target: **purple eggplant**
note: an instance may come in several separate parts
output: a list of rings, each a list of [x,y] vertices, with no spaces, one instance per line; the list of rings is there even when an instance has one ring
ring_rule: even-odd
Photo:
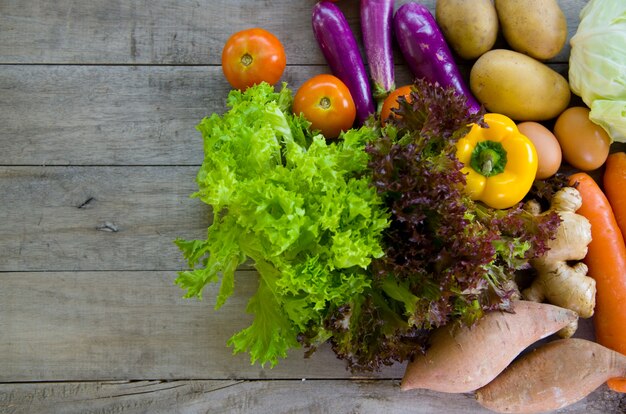
[[[388,94],[395,89],[394,64],[392,46],[392,27],[394,4],[394,0],[360,0],[360,8],[361,28],[364,46],[374,90],[373,94],[375,99],[381,104]]]
[[[312,16],[312,23],[314,35],[333,74],[345,83],[351,94],[355,104],[358,124],[362,124],[375,110],[368,76],[355,38],[344,15],[336,5],[328,1],[321,1],[314,6]]]
[[[454,87],[458,95],[466,97],[469,113],[477,113],[480,109],[480,105],[471,93],[461,75],[451,52],[431,12],[423,5],[416,3],[406,3],[397,10],[393,22],[395,35],[400,49],[413,75],[419,78],[424,78],[433,83],[437,82],[442,87]]]

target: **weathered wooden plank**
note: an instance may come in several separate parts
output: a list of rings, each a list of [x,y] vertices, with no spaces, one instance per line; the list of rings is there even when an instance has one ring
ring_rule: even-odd
[[[174,3],[168,0],[156,0],[148,2],[144,0],[121,1],[99,0],[86,2],[77,0],[44,1],[40,0],[2,0],[0,7],[0,63],[45,63],[200,64],[219,65],[222,48],[228,36],[236,31],[255,26],[263,27],[277,35],[285,46],[289,64],[323,64],[324,60],[314,41],[310,23],[311,9],[317,0],[299,1],[282,0],[262,1],[212,1],[182,0]],[[568,19],[570,38],[577,26],[579,12],[588,0],[558,0]],[[360,38],[357,0],[340,3],[356,35]],[[566,62],[569,50],[567,45],[555,61]],[[423,4],[434,10],[435,0],[424,0]],[[396,7],[411,0],[397,0]]]
[[[0,112],[3,126],[0,130],[0,165],[160,165],[164,164],[187,165],[199,165],[202,161],[202,144],[200,136],[195,127],[202,118],[214,112],[224,113],[226,97],[230,89],[219,67],[29,66],[2,66],[0,74]],[[325,70],[322,66],[289,68],[285,76],[290,85],[300,85],[306,78]]]
[[[32,66],[10,65],[0,68],[0,118],[3,124],[0,130],[0,165],[199,165],[202,161],[202,140],[195,127],[202,118],[214,112],[222,113],[226,110],[225,101],[230,88],[225,80],[219,67],[71,66]],[[308,78],[328,70],[325,66],[288,67],[284,79],[294,91]],[[396,66],[397,85],[409,84],[413,78],[405,66]],[[565,65],[552,65],[555,70],[565,73]]]
[[[183,291],[173,284],[176,272],[147,271],[143,272],[42,272],[0,273],[0,382],[136,379],[254,379],[351,378],[351,374],[329,348],[323,347],[310,358],[305,360],[302,351],[295,351],[273,368],[250,365],[249,356],[242,354],[231,356],[231,349],[226,346],[227,338],[250,324],[251,316],[245,313],[246,303],[257,288],[257,274],[252,271],[241,271],[236,276],[237,284],[235,293],[219,311],[213,311],[217,285],[207,287],[204,301],[183,299]],[[398,365],[372,375],[385,378],[400,378],[404,367]]]
[[[447,394],[423,391],[400,392],[397,380],[315,380],[299,381],[295,380],[259,381],[186,381],[161,381],[25,384],[0,384],[0,411],[10,414],[23,414],[36,412],[59,413],[81,413],[101,414],[122,412],[128,414],[149,412],[153,414],[186,413],[225,413],[288,414],[356,413],[363,414],[396,413],[429,414],[433,413],[460,414],[492,413],[481,407],[470,394]],[[622,413],[626,407],[626,397],[602,386],[584,400],[557,411],[560,414],[601,414]]]
[[[256,289],[256,271],[238,271],[236,292],[219,311],[213,310],[217,286],[207,286],[204,301],[182,299],[183,291],[172,283],[176,276],[174,271],[143,271],[139,272],[42,272],[0,273],[0,382],[127,379],[194,379],[347,378],[352,376],[327,348],[321,348],[311,359],[304,359],[301,352],[295,351],[273,369],[251,366],[246,355],[231,356],[226,344],[228,337],[250,324],[251,317],[244,312],[246,303]],[[381,377],[400,378],[403,369],[400,364],[373,375]],[[590,320],[582,321],[577,337],[592,337]]]
[[[202,140],[195,127],[202,118],[214,112],[222,113],[227,109],[225,103],[230,88],[219,67],[35,66],[9,65],[0,69],[0,113],[4,124],[0,131],[0,165],[199,165],[202,161]],[[300,66],[287,68],[284,79],[294,91],[308,78],[327,71],[326,66]],[[409,83],[412,78],[405,67],[398,67],[398,82]]]
[[[253,271],[239,271],[236,276],[236,292],[220,310],[214,310],[217,285],[211,285],[206,288],[203,301],[182,299],[183,291],[173,283],[177,274],[173,271],[101,272],[38,272],[0,273],[0,382],[132,379],[255,379],[348,378],[353,376],[327,347],[323,347],[309,359],[304,359],[301,351],[294,351],[274,368],[251,366],[247,355],[232,355],[226,344],[229,337],[250,324],[251,316],[245,313],[246,303],[256,290],[257,274]],[[398,364],[378,373],[366,375],[387,378],[400,378],[404,365]],[[576,337],[593,338],[591,320],[582,320]]]
[[[0,71],[0,109],[4,126],[0,132],[1,164],[60,165],[93,165],[112,164],[156,165],[166,163],[185,165],[197,163],[202,160],[202,144],[194,127],[202,117],[219,108],[224,107],[227,87],[216,74],[219,68],[177,67],[18,66],[4,66]]]
[[[0,271],[59,270],[124,270],[179,269],[183,264],[181,255],[172,242],[176,237],[191,238],[206,237],[206,229],[210,222],[210,208],[196,199],[189,199],[189,195],[196,190],[195,179],[197,167],[0,167]]]
[[[211,222],[210,208],[198,200],[188,198],[197,188],[195,182],[196,166],[157,166],[151,167],[0,167],[0,271],[26,271],[179,269],[183,264],[181,254],[171,242],[177,237],[189,239],[204,238]],[[614,147],[625,149],[624,144]]]

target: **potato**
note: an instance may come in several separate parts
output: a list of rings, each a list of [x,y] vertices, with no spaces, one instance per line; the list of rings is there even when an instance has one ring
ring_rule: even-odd
[[[470,73],[470,87],[473,94],[489,111],[504,114],[517,121],[540,121],[552,119],[559,115],[568,105],[571,97],[568,83],[564,77],[544,64],[526,55],[514,51],[502,49],[494,49],[482,55],[474,64]]]
[[[567,37],[567,24],[566,19],[556,0],[495,0],[495,6],[504,37],[512,49],[540,60],[550,59],[558,54],[565,44]]]
[[[444,36],[454,51],[464,59],[475,59],[492,48],[496,40],[498,32],[498,20],[495,8],[491,0],[476,0],[472,1],[462,0],[437,0],[435,13],[437,22]]]

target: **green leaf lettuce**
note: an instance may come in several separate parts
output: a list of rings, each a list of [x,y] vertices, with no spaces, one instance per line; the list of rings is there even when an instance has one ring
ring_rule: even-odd
[[[365,144],[376,137],[372,129],[365,127],[345,133],[340,141],[329,143],[320,135],[313,135],[306,120],[291,113],[292,92],[284,85],[279,93],[265,83],[242,92],[233,90],[228,97],[229,110],[222,116],[215,114],[202,120],[197,127],[204,139],[204,161],[197,175],[198,191],[193,195],[212,207],[213,221],[207,232],[206,240],[175,240],[191,269],[179,272],[176,283],[187,291],[186,297],[201,297],[204,287],[210,283],[221,283],[215,307],[222,306],[234,290],[237,267],[248,259],[252,260],[259,274],[258,290],[250,300],[247,309],[255,317],[251,326],[233,335],[229,341],[235,352],[250,352],[251,362],[276,364],[290,349],[298,346],[297,335],[304,331],[319,331],[328,311],[346,303],[369,287],[371,279],[367,271],[372,259],[382,257],[381,233],[388,225],[388,215],[375,189],[369,185],[367,173],[368,156],[364,150]]]

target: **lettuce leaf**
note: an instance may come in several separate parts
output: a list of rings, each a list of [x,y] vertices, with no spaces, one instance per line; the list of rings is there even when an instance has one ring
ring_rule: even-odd
[[[388,214],[375,188],[371,187],[367,166],[370,158],[364,150],[366,144],[376,137],[375,131],[367,127],[346,132],[338,141],[329,143],[320,135],[313,135],[306,120],[291,113],[292,94],[285,84],[279,93],[266,83],[241,91],[231,91],[227,102],[230,109],[222,116],[215,114],[202,120],[197,128],[202,134],[204,145],[204,161],[197,175],[198,191],[192,195],[212,207],[213,220],[205,240],[175,240],[191,269],[179,272],[176,283],[187,292],[185,296],[201,298],[203,290],[208,283],[221,283],[215,308],[222,306],[234,290],[237,267],[250,258],[259,273],[258,290],[250,300],[247,311],[255,315],[251,326],[233,335],[229,341],[235,352],[248,352],[252,363],[275,365],[290,349],[298,346],[298,334],[305,331],[320,332],[329,311],[350,301],[370,287],[371,277],[367,270],[372,260],[383,255],[381,243],[382,232],[388,225]]]

